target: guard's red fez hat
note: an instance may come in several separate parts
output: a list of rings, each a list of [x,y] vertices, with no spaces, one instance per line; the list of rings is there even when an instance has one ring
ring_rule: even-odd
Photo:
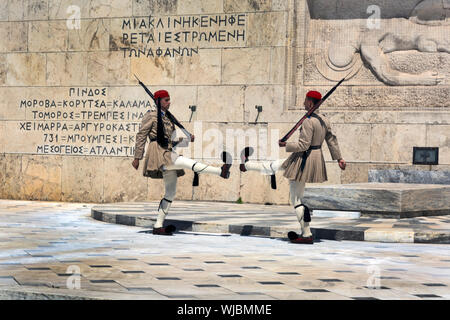
[[[156,91],[154,94],[155,99],[162,98],[164,98],[169,97],[169,93],[165,90],[159,90],[160,91]]]
[[[314,91],[309,91],[306,96],[312,98],[316,98],[314,99],[321,100],[322,98],[322,94],[321,96],[320,92]]]

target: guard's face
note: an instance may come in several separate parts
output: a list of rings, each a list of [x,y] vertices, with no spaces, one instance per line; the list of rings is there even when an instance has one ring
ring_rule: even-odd
[[[305,97],[305,98],[304,104],[305,110],[309,111],[313,106],[313,102],[309,99],[307,98],[309,97]]]
[[[170,97],[166,97],[161,99],[161,108],[164,110],[168,110],[170,107]]]

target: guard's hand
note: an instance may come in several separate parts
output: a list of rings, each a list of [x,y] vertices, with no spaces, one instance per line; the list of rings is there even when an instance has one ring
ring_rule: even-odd
[[[137,159],[134,159],[133,163],[132,161],[132,165],[137,171],[139,166],[139,161],[141,160]]]
[[[286,142],[281,142],[283,141],[279,140],[279,147],[286,147]]]
[[[346,163],[344,159],[339,159],[341,160],[338,160],[339,167],[343,170],[345,170],[346,166]]]
[[[193,135],[191,135],[191,142],[194,142],[195,138],[195,136]]]

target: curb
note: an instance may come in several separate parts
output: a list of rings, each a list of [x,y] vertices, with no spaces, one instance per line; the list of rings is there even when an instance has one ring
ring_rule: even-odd
[[[360,227],[315,228],[311,227],[311,231],[315,240],[336,240],[380,242],[397,243],[416,243],[439,244],[450,244],[450,232],[446,233],[438,232],[426,232],[414,231],[410,229],[391,229]],[[255,225],[238,225],[220,224],[182,220],[178,220],[166,219],[167,224],[171,224],[177,227],[177,230],[197,232],[238,234],[242,236],[255,236],[286,239],[288,231],[292,231],[292,227],[253,226]],[[127,215],[104,212],[94,208],[91,209],[91,217],[96,220],[104,222],[137,227],[152,228],[156,220],[152,218],[135,215]]]

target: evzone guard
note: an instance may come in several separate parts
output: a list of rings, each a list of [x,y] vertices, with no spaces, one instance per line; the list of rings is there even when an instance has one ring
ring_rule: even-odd
[[[153,96],[149,90],[139,80],[139,82],[155,101],[157,106],[156,110],[149,110],[143,117],[140,129],[136,136],[134,159],[132,163],[133,167],[137,170],[141,159],[143,159],[145,145],[148,137],[150,142],[147,148],[143,165],[143,176],[155,179],[163,179],[165,187],[165,194],[159,205],[157,219],[153,229],[153,234],[160,235],[171,235],[175,231],[175,227],[171,225],[163,227],[165,219],[168,213],[176,194],[177,178],[185,174],[184,169],[186,169],[194,171],[194,185],[198,185],[198,173],[216,175],[226,179],[230,177],[231,157],[226,151],[222,155],[222,159],[224,163],[221,168],[207,165],[179,155],[173,150],[174,146],[179,143],[185,144],[190,141],[194,142],[195,137],[187,132],[184,128],[169,111],[170,105],[170,97],[168,92],[164,90],[157,91]],[[189,139],[179,139],[175,142],[175,124],[185,132]]]
[[[264,174],[274,176],[277,171],[284,171],[284,177],[289,178],[290,190],[290,201],[293,206],[302,230],[299,236],[296,232],[289,232],[288,236],[292,243],[298,243],[313,244],[313,236],[310,229],[310,224],[311,218],[309,210],[302,202],[305,185],[305,183],[321,183],[327,180],[327,176],[325,163],[321,148],[324,140],[326,141],[333,160],[337,160],[339,167],[345,171],[346,163],[341,154],[336,136],[332,133],[330,122],[327,118],[320,114],[317,109],[324,100],[319,92],[315,91],[309,91],[305,97],[304,106],[309,113],[302,119],[299,138],[297,142],[286,142],[287,138],[297,129],[294,127],[289,134],[279,141],[279,147],[285,147],[287,152],[293,152],[288,158],[264,163],[248,161],[252,148],[247,148],[242,152],[240,170],[244,172],[249,170],[254,171],[258,171]],[[311,110],[313,113],[309,114]]]

